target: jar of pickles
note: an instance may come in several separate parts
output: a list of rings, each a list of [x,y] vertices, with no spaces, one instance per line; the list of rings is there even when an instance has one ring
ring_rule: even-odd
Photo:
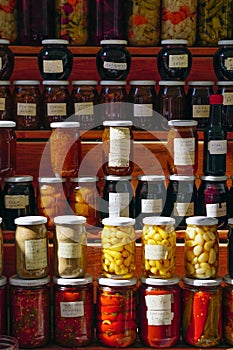
[[[223,338],[224,342],[229,345],[233,345],[232,323],[233,313],[232,307],[233,291],[233,282],[232,277],[230,277],[227,273],[223,278],[223,287],[222,304],[223,322],[222,326]]]
[[[224,80],[232,81],[233,80],[233,76],[232,72],[233,68],[233,40],[219,40],[218,43],[218,48],[214,54],[213,57],[213,63],[214,71],[216,76],[219,81]]]
[[[0,279],[0,316],[1,314],[0,321],[0,331],[2,335],[5,334],[7,334],[8,330],[8,307],[7,309],[8,301],[7,278],[1,274]],[[0,338],[0,343],[2,343],[1,339]],[[14,350],[18,350],[16,349],[11,349]]]
[[[217,94],[219,94],[223,95],[223,99],[222,114],[223,114],[222,119],[222,123],[227,130],[228,131],[233,131],[233,81],[218,81],[216,82],[217,88]]]
[[[136,240],[135,232],[134,228],[135,220],[131,218],[121,217],[112,217],[110,218],[105,218],[102,220],[103,228],[101,232],[102,256],[102,269],[104,276],[115,279],[128,279],[133,277],[136,266],[135,254],[136,252],[135,240]]]
[[[17,38],[17,2],[10,0],[6,0],[1,4],[0,19],[0,38],[4,38],[7,40],[11,43],[15,43],[15,42]]]
[[[15,172],[16,164],[16,136],[15,129],[16,123],[13,121],[0,121],[0,141],[1,145],[0,164],[0,176],[13,176]]]
[[[185,271],[186,277],[190,278],[207,279],[212,278],[216,278],[218,272],[219,262],[219,242],[217,228],[217,219],[212,217],[202,216],[194,216],[186,219],[187,227],[185,231],[184,259]]]
[[[10,80],[11,77],[13,72],[15,62],[15,58],[13,53],[11,49],[9,47],[10,41],[5,39],[1,39],[0,40],[0,80]],[[0,30],[0,37],[2,38],[1,33],[1,27]]]
[[[130,346],[135,342],[137,335],[137,318],[136,314],[137,300],[137,280],[135,277],[125,279],[127,280],[107,278],[103,276],[99,276],[97,280],[97,323],[96,332],[97,340],[104,345],[116,348],[124,348]]]
[[[10,81],[0,80],[0,120],[10,120],[12,117],[12,98],[11,87],[11,83]]]

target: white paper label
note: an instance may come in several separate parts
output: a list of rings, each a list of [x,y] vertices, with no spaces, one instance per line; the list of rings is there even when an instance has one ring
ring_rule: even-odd
[[[151,245],[145,244],[145,259],[152,260],[154,260],[167,259],[168,255],[168,247],[165,245]]]
[[[47,103],[47,115],[50,116],[57,116],[57,115],[61,116],[65,116],[67,115],[66,104],[67,103]]]
[[[193,216],[194,214],[194,203],[192,202],[190,203],[174,203],[174,216]]]
[[[223,93],[223,105],[233,105],[233,93],[231,92],[227,92]]]
[[[193,138],[175,138],[174,141],[174,164],[177,165],[193,165],[195,160],[195,139]]]
[[[43,63],[43,72],[46,73],[62,73],[63,71],[63,64],[62,60],[44,60]]]
[[[162,199],[142,199],[141,202],[141,212],[144,213],[160,213],[162,210]]]
[[[110,216],[112,217],[121,216],[128,217],[129,215],[129,193],[109,193],[109,218]]]
[[[153,105],[151,104],[134,104],[133,108],[134,110],[133,114],[135,118],[136,117],[152,117],[153,115]]]
[[[207,216],[212,217],[222,217],[227,215],[227,207],[225,202],[221,203],[209,204],[206,204],[206,212]]]
[[[208,150],[211,155],[218,154],[226,154],[227,152],[227,140],[212,140],[208,142]]]
[[[174,313],[171,310],[171,308],[173,300],[173,296],[170,294],[167,294],[163,295],[146,295],[145,298],[147,309],[147,313],[148,325],[152,326],[169,325],[171,324],[174,317]]]
[[[26,240],[25,243],[25,256],[26,270],[35,270],[45,268],[48,266],[47,253],[47,241],[44,237],[44,239],[32,240]]]
[[[36,104],[34,103],[17,103],[17,115],[20,116],[26,116],[24,115],[31,116],[36,116]]]
[[[71,259],[72,258],[80,258],[81,256],[81,244],[77,243],[69,243],[59,242],[58,247],[58,256],[61,258]]]
[[[184,55],[169,55],[169,68],[184,68],[188,67],[188,55],[186,54],[182,54]]]
[[[193,105],[193,118],[209,118],[210,112],[210,105]]]
[[[113,62],[104,61],[104,65],[103,65],[105,69],[120,70],[126,70],[127,68],[127,63],[123,63],[125,62],[121,63]]]
[[[74,302],[62,302],[60,303],[61,317],[71,318],[74,317],[80,317],[84,316],[84,302],[82,301],[78,301]]]
[[[74,104],[75,110],[75,115],[81,116],[82,115],[93,115],[94,113],[93,102],[84,102],[80,103],[76,103]]]
[[[5,98],[0,98],[0,111],[4,111],[5,110],[6,100]]]
[[[0,69],[2,69],[2,57],[0,57]]]
[[[233,58],[231,57],[229,57],[224,60],[224,64],[227,70],[233,70]]]
[[[6,210],[7,209],[23,209],[27,206],[29,205],[29,196],[23,195],[5,195],[4,200]]]
[[[118,167],[125,167],[129,166],[130,143],[130,132],[128,128],[122,128],[110,127],[110,150],[108,162],[109,162],[109,166]]]

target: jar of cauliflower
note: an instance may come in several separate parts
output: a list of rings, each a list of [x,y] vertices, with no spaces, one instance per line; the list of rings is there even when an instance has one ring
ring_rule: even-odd
[[[160,278],[164,278],[166,279],[171,277],[175,270],[176,239],[175,224],[175,219],[168,217],[156,216],[151,217],[146,217],[143,219],[142,242],[142,272],[145,277]]]
[[[212,217],[198,216],[186,218],[187,227],[185,233],[184,258],[185,273],[186,277],[193,278],[203,279],[214,278],[217,276],[219,263],[219,242],[217,228],[217,219]]]

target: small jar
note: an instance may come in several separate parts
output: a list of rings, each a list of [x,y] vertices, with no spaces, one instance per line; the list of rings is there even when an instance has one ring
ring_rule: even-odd
[[[142,343],[149,347],[164,348],[164,347],[168,348],[176,345],[180,337],[181,313],[180,315],[181,299],[181,291],[179,285],[179,277],[174,275],[167,279],[147,278],[141,275],[138,293],[138,311],[138,329],[139,337]]]
[[[134,228],[135,220],[131,218],[121,217],[112,217],[110,218],[105,218],[102,220],[103,228],[101,232],[102,256],[102,271],[104,276],[115,279],[127,279],[132,278],[136,269],[136,248],[135,243],[136,237]],[[118,233],[116,237],[116,232]],[[118,263],[121,261],[121,264]]]
[[[197,122],[193,120],[172,120],[168,122],[170,129],[167,138],[167,145],[168,151],[167,162],[168,170],[170,174],[186,175],[195,175],[198,169],[198,135],[196,130]]]
[[[137,302],[137,279],[133,277],[126,280],[106,278],[103,276],[99,276],[97,280],[97,323],[96,332],[97,340],[105,346],[110,346],[116,348],[124,348],[130,346],[135,342],[137,335],[137,318],[136,314]]]
[[[15,62],[15,58],[13,53],[11,49],[9,47],[10,41],[5,39],[0,39],[0,80],[10,80],[11,77],[13,72]],[[1,34],[1,27],[0,30],[0,37],[2,37]]]
[[[218,48],[214,54],[213,57],[213,63],[214,71],[216,76],[219,81],[223,80],[227,80],[232,81],[233,79],[233,72],[232,74],[233,68],[233,40],[221,40],[219,41],[218,42]]]
[[[132,119],[135,128],[137,129],[154,130],[158,128],[157,122],[156,121],[156,117],[154,113],[156,106],[156,93],[155,88],[156,82],[152,80],[133,80],[129,82],[130,86],[128,97],[128,101],[130,104]]]
[[[185,273],[186,277],[192,278],[205,279],[212,278],[216,278],[218,272],[219,264],[219,242],[217,228],[217,219],[211,217],[203,216],[194,216],[186,219],[187,227],[185,231],[184,257]]]
[[[4,258],[3,256],[4,252],[3,243],[3,239],[2,222],[2,217],[0,217],[0,281],[1,283],[1,278],[3,271],[3,262]],[[0,315],[1,315],[1,309],[0,311]],[[0,316],[0,321],[1,321],[1,317]],[[1,326],[0,324],[0,328],[1,330]],[[2,333],[0,334],[4,334],[6,333]]]
[[[232,217],[228,219],[228,237],[227,252],[228,264],[227,269],[228,267],[228,273],[230,278],[233,278],[233,219]]]
[[[85,346],[91,343],[93,339],[94,329],[94,315],[93,288],[93,277],[87,274],[82,278],[60,278],[54,277],[53,280],[54,284],[53,293],[53,300],[54,306],[53,311],[55,321],[53,326],[54,330],[54,340],[57,345],[64,347],[74,348],[76,347]]]
[[[0,80],[0,120],[10,120],[12,117],[12,99],[11,86],[11,82],[9,81]]]
[[[70,113],[70,102],[69,83],[68,81],[58,80],[45,80],[44,82],[43,80],[42,103],[43,127],[46,129],[50,129],[50,124],[53,122],[63,122],[69,117]]]
[[[135,194],[136,199],[135,212],[136,210],[135,216],[137,224],[137,228],[141,229],[143,225],[142,226],[142,221],[144,217],[153,216],[160,216],[163,211],[166,197],[165,176],[163,175],[140,175],[137,177],[138,181]]]
[[[229,191],[227,185],[228,176],[201,176],[200,178],[201,182],[198,191],[198,206],[199,215],[205,215],[209,217],[213,217],[217,218],[218,222],[217,229],[225,229],[227,225],[228,211]]]
[[[19,278],[16,276],[11,276],[9,279],[9,293],[10,315],[10,334],[18,339],[20,349],[21,348],[36,348],[47,345],[50,341],[50,322],[51,318],[50,313],[51,302],[50,293],[50,277],[47,277],[31,280]]]
[[[85,130],[89,130],[95,128],[99,126],[99,121],[97,116],[95,112],[95,105],[97,105],[99,100],[98,90],[97,89],[98,81],[94,80],[76,80],[72,82],[71,102],[71,106],[72,112],[70,113],[75,115],[75,119],[80,123],[80,128]]]
[[[207,279],[203,280],[190,278],[184,276],[182,280],[183,283],[182,288],[182,299],[181,301],[183,318],[182,319],[182,339],[188,344],[200,348],[214,347],[220,344],[222,336],[222,286],[221,288],[222,278]]]
[[[146,217],[143,219],[142,240],[142,273],[144,277],[158,278],[162,278],[166,279],[171,277],[175,270],[176,264],[176,242],[175,221],[173,218],[160,216],[154,216],[150,217]]]
[[[56,226],[55,234],[54,239],[54,272],[55,276],[59,277],[68,278],[75,278],[84,277],[86,272],[87,246],[87,237],[85,225],[86,221],[86,218],[82,216],[72,215],[64,215],[62,216],[58,216],[54,218],[54,222]]]
[[[13,82],[14,86],[12,98],[13,98],[13,117],[16,122],[17,129],[29,129],[31,130],[40,129],[42,122],[41,117],[42,119],[41,110],[41,103],[40,82],[37,80],[17,80]]]
[[[222,327],[224,344],[233,345],[232,321],[233,315],[232,305],[233,293],[233,282],[232,277],[230,277],[227,273],[223,278],[223,287],[222,304],[223,322]]]
[[[1,274],[0,279],[0,331],[2,335],[7,334],[8,330],[8,307],[7,309],[8,303],[8,295],[7,278]],[[0,343],[2,343],[2,339],[0,337]]]
[[[15,129],[16,123],[13,121],[0,121],[0,141],[1,145],[0,164],[0,176],[13,176],[15,172],[16,166],[16,136]]]
[[[190,73],[192,66],[192,55],[190,51],[187,47],[187,40],[181,40],[176,39],[174,40],[161,40],[162,49],[158,52],[157,57],[157,68],[160,75],[162,79],[167,80],[174,80],[185,81]]]
[[[45,225],[47,221],[46,217],[40,216],[27,216],[23,217],[19,217],[15,219],[15,223],[17,226],[15,232],[15,243],[16,249],[15,248],[16,259],[16,272],[19,278],[26,279],[38,279],[43,278],[48,276],[49,270],[48,243],[48,235],[47,230]]]
[[[50,138],[50,153],[51,165],[54,173],[56,177],[58,176],[66,178],[69,177],[77,177],[81,159],[81,143],[79,131],[80,126],[79,122],[70,122],[54,122],[50,124],[52,131]]]
[[[3,191],[4,215],[4,222],[6,229],[11,230],[15,230],[16,226],[14,220],[18,217],[28,216],[35,215],[36,213],[35,192],[33,184],[33,176],[27,175],[18,176],[8,177],[4,178],[5,185]]]
[[[112,39],[110,40],[101,40],[100,45],[102,46],[96,55],[96,66],[101,79],[104,80],[116,80],[121,81],[126,79],[130,71],[131,65],[131,55],[127,48],[127,40],[122,40]]]
[[[38,54],[38,67],[41,75],[44,80],[67,80],[71,73],[73,65],[73,55],[71,51],[66,47],[69,43],[68,40],[58,39],[47,39],[42,41],[43,47]]]
[[[227,131],[233,131],[233,81],[218,81],[217,83],[216,81],[217,89],[217,94],[219,94],[223,95],[223,103],[222,110],[223,118],[222,122],[225,127]]]
[[[103,164],[103,172],[107,175],[127,176],[132,174],[134,168],[133,157],[133,143],[132,122],[127,120],[123,121],[106,121],[103,123],[104,129],[102,136]]]

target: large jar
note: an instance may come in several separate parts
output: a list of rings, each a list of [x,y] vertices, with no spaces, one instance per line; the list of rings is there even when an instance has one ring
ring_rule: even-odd
[[[233,278],[233,219],[231,216],[228,220],[228,228],[227,226],[228,232],[228,239],[227,250],[228,264],[227,268],[229,276],[229,277]]]
[[[218,81],[216,82],[217,88],[217,94],[219,94],[223,95],[222,118],[222,122],[227,131],[233,131],[233,81],[228,81],[224,80],[226,81]]]
[[[218,80],[227,80],[232,81],[233,79],[233,72],[232,74],[233,66],[233,40],[221,40],[219,41],[218,42],[218,48],[214,54],[213,57],[213,65],[215,74]]]
[[[4,39],[0,39],[0,80],[8,80],[10,79],[13,72],[14,67],[15,59],[14,55],[12,51],[9,47],[10,42],[9,41],[9,40]],[[3,13],[0,8],[0,18]],[[0,30],[0,37],[2,37],[1,34],[1,27]]]
[[[223,337],[224,342],[229,345],[233,345],[232,321],[233,315],[232,303],[233,295],[233,282],[232,277],[230,277],[227,273],[223,278],[223,288],[222,303],[223,323],[222,325]]]
[[[13,121],[0,121],[0,142],[1,146],[0,163],[0,176],[13,176],[15,172],[16,166],[16,136],[14,128],[15,130],[16,123]]]
[[[0,281],[1,283],[1,278],[3,271],[3,267],[4,255],[3,238],[2,221],[2,217],[0,217]],[[1,322],[0,323],[0,330],[1,328]],[[0,300],[0,306],[1,304],[1,298]],[[1,308],[0,310],[0,314],[1,316]],[[1,317],[0,316],[0,321],[1,321]]]
[[[6,1],[1,1],[0,18],[0,37],[4,40],[8,40],[10,44],[11,43],[15,43],[15,42],[17,38],[17,6],[16,8],[17,3],[16,1],[8,0],[4,0]]]
[[[0,79],[0,120],[11,120],[12,116],[12,98],[11,87],[11,83],[9,80],[5,81],[6,80],[1,81]]]
[[[7,334],[8,330],[8,307],[7,309],[8,303],[8,292],[7,279],[5,276],[1,275],[0,278],[0,321],[0,331],[2,335],[5,334]],[[2,343],[2,339],[0,337],[0,343]],[[15,348],[11,350],[18,350]]]

